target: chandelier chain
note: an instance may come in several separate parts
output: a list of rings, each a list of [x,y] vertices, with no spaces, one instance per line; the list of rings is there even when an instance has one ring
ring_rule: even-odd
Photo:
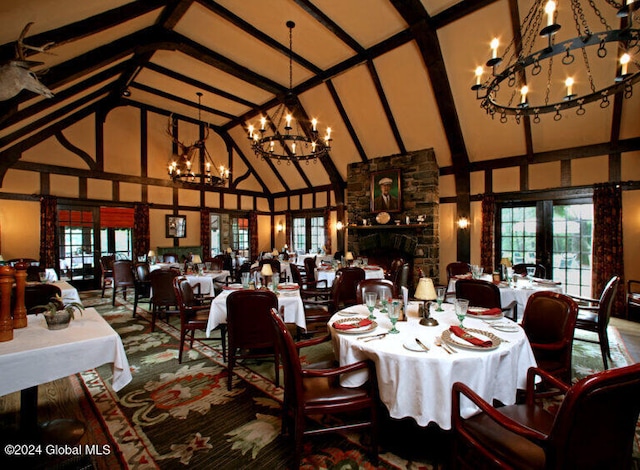
[[[547,81],[544,101],[545,105],[549,105],[549,99],[551,87],[552,74],[553,66],[553,58],[552,56],[549,60],[549,64],[547,77]]]
[[[611,27],[610,26],[605,19],[600,11],[596,6],[593,0],[589,0],[590,5],[594,11],[594,12],[598,17],[600,21],[605,27],[606,31],[611,31]]]
[[[585,17],[584,12],[581,5],[578,0],[571,0],[571,6],[575,23],[576,31],[578,36],[587,35],[591,35],[590,29]],[[584,29],[584,34],[580,26],[581,23]]]

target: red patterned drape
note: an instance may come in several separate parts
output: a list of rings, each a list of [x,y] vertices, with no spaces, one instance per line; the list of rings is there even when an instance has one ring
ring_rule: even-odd
[[[325,242],[325,254],[332,254],[332,243],[330,227],[330,221],[331,211],[328,206],[324,211],[324,220]]]
[[[202,247],[203,253],[203,258],[211,258],[211,238],[210,215],[210,211],[207,209],[201,209],[200,214],[200,243]]]
[[[482,201],[482,221],[481,244],[481,259],[480,263],[486,272],[493,272],[495,260],[494,251],[495,214],[495,200],[493,195],[489,194],[485,194]]]
[[[40,251],[39,256],[40,265],[49,268],[59,269],[59,264],[57,261],[58,253],[57,224],[57,198],[53,196],[42,196],[40,199],[41,204],[40,231]]]
[[[133,229],[134,247],[134,260],[138,259],[138,257],[146,256],[150,249],[150,235],[149,212],[149,206],[146,204],[135,204],[134,209],[134,224]]]
[[[593,199],[594,211],[593,257],[592,276],[592,297],[598,298],[607,282],[614,274],[621,277],[611,315],[621,316],[624,311],[624,273],[622,223],[622,197],[619,185],[613,184],[604,184],[595,186]]]
[[[249,255],[251,259],[257,258],[258,253],[258,226],[257,219],[258,221],[258,216],[256,212],[251,212],[249,215],[249,234],[250,238]]]

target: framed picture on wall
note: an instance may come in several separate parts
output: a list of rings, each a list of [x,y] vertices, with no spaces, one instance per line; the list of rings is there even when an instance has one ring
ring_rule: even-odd
[[[176,215],[166,215],[166,238],[186,238],[186,216]]]
[[[397,212],[401,211],[402,204],[401,197],[401,188],[400,169],[392,170],[382,171],[371,174],[371,211],[375,213],[384,212]]]

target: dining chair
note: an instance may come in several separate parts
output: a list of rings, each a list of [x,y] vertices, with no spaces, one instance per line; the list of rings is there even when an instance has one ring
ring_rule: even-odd
[[[31,258],[14,258],[6,261],[7,264],[12,267],[15,267],[16,264],[21,263],[26,263],[31,266],[39,266],[39,261],[35,259]]]
[[[262,268],[264,264],[270,264],[272,268],[272,272],[279,275],[280,282],[288,282],[288,277],[285,271],[282,271],[280,260],[271,258],[273,259],[263,259],[259,261],[259,267]]]
[[[24,303],[27,314],[34,314],[39,313],[40,309],[33,309],[33,307],[40,305],[46,305],[52,297],[61,296],[61,289],[57,285],[48,283],[40,283],[36,284],[26,284],[24,294],[25,296]],[[12,291],[12,296],[15,302],[15,285]],[[12,306],[12,312],[13,310],[13,304]]]
[[[151,332],[155,330],[156,317],[161,313],[166,314],[167,321],[171,314],[178,314],[179,310],[173,286],[173,279],[181,274],[178,269],[157,269],[149,273],[149,280],[151,284],[152,293],[151,300],[151,313],[152,317],[151,326]]]
[[[151,284],[149,280],[150,268],[148,262],[137,262],[134,267],[134,301],[133,316],[134,318],[137,312],[137,307],[140,300],[146,300],[149,304],[149,309],[151,309]]]
[[[399,271],[405,263],[405,260],[402,258],[394,258],[391,262],[389,268],[385,273],[385,278],[394,281],[394,279]]]
[[[185,276],[177,276],[173,278],[173,288],[180,315],[180,340],[178,362],[182,364],[182,358],[186,336],[190,333],[190,348],[193,348],[193,344],[196,330],[206,331],[210,310],[210,306],[201,304],[196,298],[194,294],[193,289],[188,280]],[[221,324],[215,329],[220,331],[219,338],[199,338],[202,340],[209,339],[216,340],[220,340],[222,349],[223,361],[226,362],[226,332],[227,328],[225,324]]]
[[[453,385],[452,410],[453,443],[452,450],[453,468],[597,469],[604,468],[632,468],[633,445],[640,408],[640,363],[629,366],[600,372],[582,379],[570,387],[541,369],[532,368],[528,371],[525,403],[494,408],[464,383],[457,382]],[[556,411],[544,408],[537,398],[549,395],[549,388],[557,389],[556,393],[565,396]],[[462,395],[482,411],[466,419],[460,415]],[[536,381],[538,377],[548,385],[543,393],[537,393]]]
[[[135,281],[133,271],[133,266],[131,260],[118,260],[113,263],[113,287],[112,306],[115,306],[115,300],[118,289],[122,289],[123,298],[126,302],[126,294],[127,288],[135,288]]]
[[[455,284],[455,289],[456,298],[460,298],[469,300],[469,306],[488,308],[499,308],[507,318],[517,321],[518,316],[517,309],[517,301],[513,301],[508,305],[504,307],[501,304],[500,288],[491,282],[479,279],[458,279]]]
[[[469,263],[457,261],[448,264],[446,268],[447,274],[447,283],[449,284],[451,279],[455,276],[467,274],[471,272],[471,267]]]
[[[525,332],[532,348],[538,367],[569,385],[571,384],[571,365],[572,349],[575,327],[578,311],[578,304],[568,296],[559,293],[548,291],[534,292],[529,298],[524,313],[521,325]]]
[[[611,310],[614,302],[620,277],[614,274],[604,287],[599,299],[571,295],[569,296],[578,302],[578,315],[575,328],[597,333],[598,339],[594,340],[590,338],[576,337],[579,340],[596,343],[600,345],[601,352],[605,369],[608,369],[608,362],[607,358],[611,358],[610,353],[610,349],[607,330],[611,314]]]
[[[335,310],[349,306],[358,304],[357,291],[358,284],[366,278],[365,272],[362,268],[356,267],[344,267],[337,270],[335,278],[332,287],[332,294]]]
[[[304,267],[305,275],[307,279],[307,282],[313,282],[317,281],[316,275],[315,271],[317,266],[316,263],[316,256],[312,257],[304,258]]]
[[[633,321],[640,321],[640,280],[628,280],[627,284],[626,305],[626,319]]]
[[[107,255],[100,257],[99,262],[101,269],[101,281],[102,297],[104,297],[105,291],[107,287],[113,287],[113,265],[115,261],[115,255]]]
[[[232,388],[232,382],[233,370],[238,359],[257,358],[273,358],[275,365],[275,384],[279,385],[279,362],[278,355],[275,349],[275,340],[270,319],[270,308],[278,308],[278,297],[272,292],[265,289],[258,290],[244,290],[231,292],[226,299],[227,315],[228,347],[228,378],[227,387],[230,392]]]
[[[386,298],[384,299],[398,298],[398,290],[392,281],[385,279],[366,279],[359,282],[356,288],[356,300],[358,304],[364,304],[365,292],[374,292],[378,295],[378,299]]]
[[[513,270],[514,274],[526,276],[527,274],[527,268],[535,268],[534,278],[535,277],[542,279],[546,279],[546,269],[543,265],[534,263],[521,263],[513,265]]]
[[[293,282],[299,285],[301,297],[305,298],[328,298],[330,294],[330,288],[328,287],[327,280],[323,279],[314,281],[308,281],[306,276],[303,276],[300,271],[298,266],[293,263],[290,263],[290,268]]]
[[[329,336],[302,341],[295,343],[286,325],[276,309],[272,308],[270,312],[271,326],[274,332],[278,351],[281,357],[284,371],[284,398],[282,406],[281,433],[293,437],[294,447],[294,459],[291,468],[299,468],[302,454],[304,436],[341,431],[348,431],[356,429],[370,429],[369,435],[373,457],[377,461],[377,411],[378,391],[375,367],[371,361],[362,361],[340,367],[327,364],[309,365],[303,368],[298,354],[302,348],[316,345],[329,340]],[[346,422],[341,419],[332,425],[324,423],[320,428],[306,429],[308,418],[318,414],[323,416],[337,414],[343,417],[343,413],[366,413],[366,417],[354,422]],[[341,387],[339,379],[340,375],[360,370],[368,370],[369,380],[363,387],[353,388]]]
[[[28,282],[40,282],[40,273],[46,273],[46,268],[38,265],[29,265],[26,270],[27,275],[26,280]]]

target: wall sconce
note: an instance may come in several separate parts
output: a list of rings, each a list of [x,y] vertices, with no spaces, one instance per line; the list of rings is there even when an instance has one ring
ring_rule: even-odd
[[[458,219],[457,224],[459,229],[467,229],[469,226],[469,219],[466,218],[466,217],[462,217]]]
[[[336,224],[336,230],[339,231],[343,229],[343,222],[341,221],[337,221]]]
[[[280,233],[284,231],[284,226],[280,221],[277,225],[277,232]]]

